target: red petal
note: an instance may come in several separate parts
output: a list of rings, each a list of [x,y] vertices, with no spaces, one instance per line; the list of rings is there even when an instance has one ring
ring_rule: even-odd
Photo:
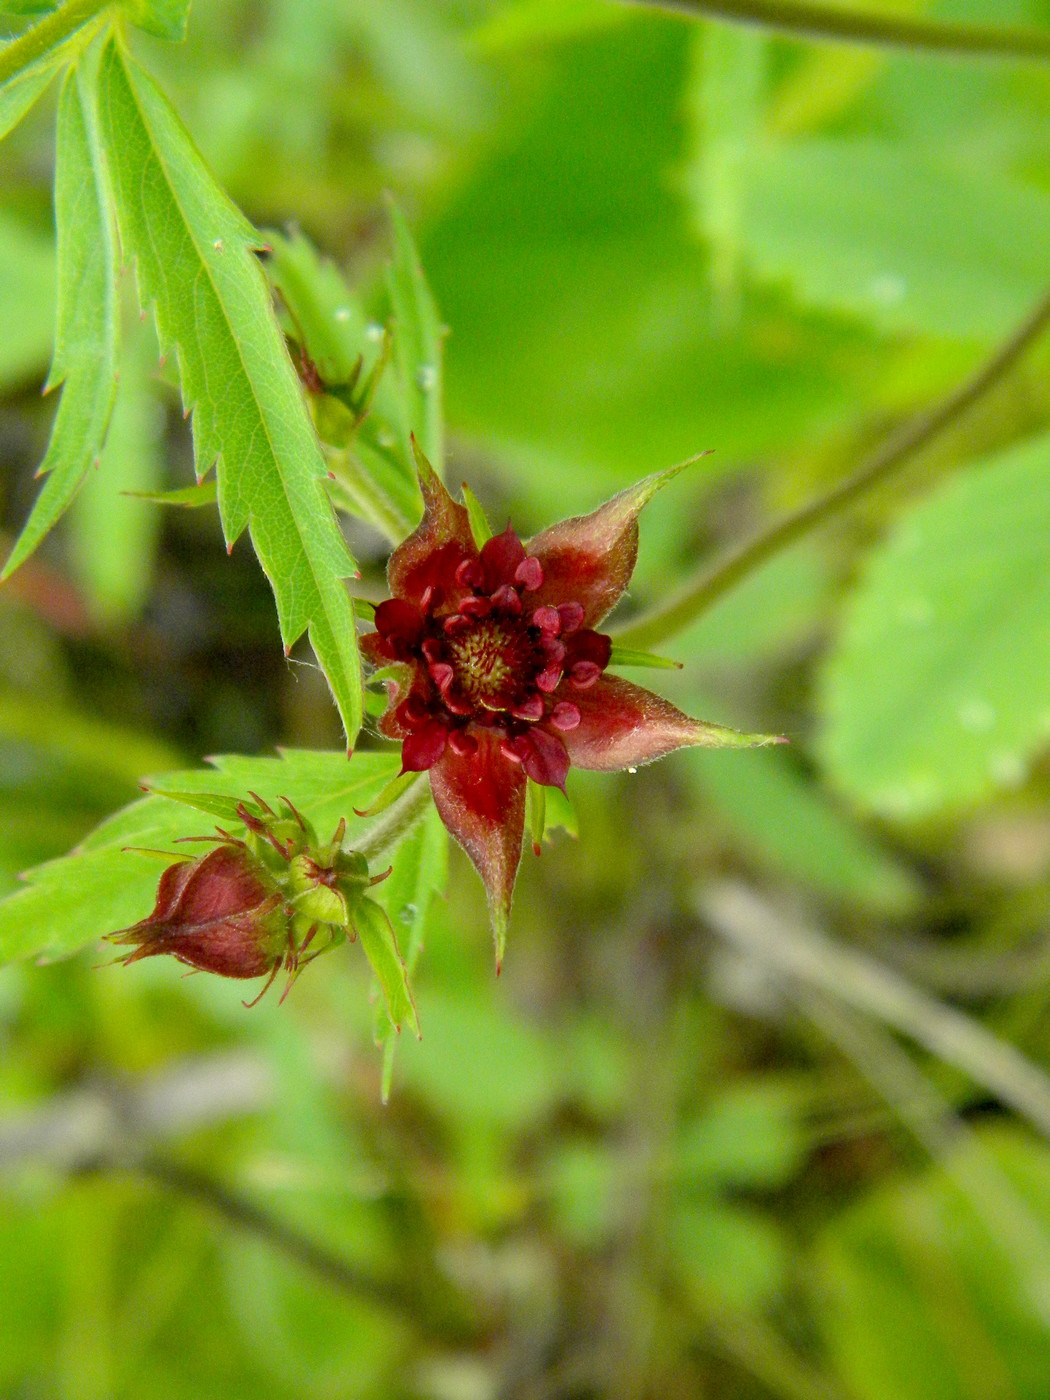
[[[486,887],[499,960],[502,955],[515,878],[521,855],[525,816],[526,777],[521,764],[510,762],[501,752],[499,734],[479,727],[472,732],[479,744],[476,753],[460,756],[450,746],[430,772],[432,792],[441,819],[472,860]]]
[[[516,533],[509,524],[504,532],[489,539],[482,548],[480,557],[484,568],[487,592],[492,593],[500,586],[513,584],[517,567],[525,558],[525,549]]]
[[[569,519],[543,531],[527,544],[528,553],[539,558],[545,579],[529,606],[578,602],[583,608],[582,624],[593,627],[612,609],[625,589],[635,566],[638,544],[637,515],[655,492],[669,477],[670,473],[659,473],[622,492],[588,515]]]
[[[407,723],[401,707],[411,697],[416,697],[419,707],[428,712],[433,689],[424,667],[418,663],[414,665],[397,663],[391,667],[392,676],[384,682],[388,698],[388,707],[378,722],[379,731],[388,738],[402,739],[413,725]]]
[[[390,598],[379,604],[375,613],[375,624],[377,632],[384,637],[395,637],[409,645],[419,641],[423,627],[423,619],[418,609],[400,598]]]
[[[456,570],[466,559],[475,560],[477,555],[466,509],[454,501],[436,475],[431,471],[419,478],[424,501],[424,511],[420,526],[392,553],[388,567],[388,578],[392,595],[419,608],[426,588],[441,589],[446,598],[450,592],[468,592],[456,580]]]
[[[541,728],[536,728],[524,736],[527,747],[522,758],[522,766],[527,776],[537,783],[552,786],[563,790],[570,765],[569,755],[561,738]]]
[[[727,729],[690,718],[665,699],[616,676],[603,675],[589,688],[567,692],[581,716],[579,726],[561,735],[573,764],[585,769],[611,771],[642,765],[684,746],[725,746],[760,741]]]
[[[430,720],[409,734],[404,740],[402,748],[402,772],[415,772],[428,770],[439,761],[445,751],[448,738],[448,727],[441,720]]]

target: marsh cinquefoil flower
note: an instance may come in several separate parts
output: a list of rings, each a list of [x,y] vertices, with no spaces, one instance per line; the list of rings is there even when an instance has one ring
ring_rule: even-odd
[[[213,843],[215,848],[197,859],[184,858],[165,869],[160,878],[153,911],[135,925],[106,936],[111,942],[133,946],[119,961],[131,963],[150,956],[171,955],[191,968],[241,980],[269,976],[260,998],[283,967],[289,973],[285,994],[305,963],[356,933],[363,923],[381,939],[387,934],[394,957],[399,957],[387,914],[365,894],[388,873],[370,878],[364,856],[344,848],[345,822],[341,820],[330,842],[320,844],[312,828],[287,798],[280,799],[280,812],[253,794],[252,803],[237,803],[236,814],[245,829],[243,839],[217,827],[217,835],[189,839]]]
[[[477,548],[466,509],[455,502],[425,460],[419,461],[425,511],[418,529],[393,552],[387,568],[391,597],[376,608],[374,632],[361,639],[366,656],[389,676],[390,704],[379,725],[383,733],[402,742],[403,771],[428,771],[433,796],[443,822],[473,860],[486,886],[500,958],[523,841],[527,780],[562,789],[570,766],[607,771],[638,767],[683,746],[749,746],[773,741],[689,718],[666,700],[607,671],[612,654],[612,638],[595,629],[621,597],[636,563],[639,511],[674,472],[660,473],[617,495],[589,515],[558,523],[524,544],[510,526]]]

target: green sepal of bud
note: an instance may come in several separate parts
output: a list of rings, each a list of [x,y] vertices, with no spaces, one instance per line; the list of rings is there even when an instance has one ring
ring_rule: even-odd
[[[303,853],[293,858],[289,866],[287,881],[289,900],[296,912],[312,922],[346,927],[349,917],[349,904],[343,892],[333,884],[329,884],[330,871],[320,871],[315,860],[308,854]]]
[[[493,532],[483,507],[473,492],[465,482],[462,486],[463,503],[467,511],[472,534],[476,545],[479,550],[493,537]]]
[[[642,651],[621,647],[613,644],[609,661],[610,666],[646,667],[648,668],[681,670],[684,666],[681,662]]]
[[[369,818],[379,814],[392,805],[416,780],[418,775],[414,772],[403,772],[393,779],[385,786],[372,805],[366,809],[354,809],[356,815],[363,818]]]
[[[399,1032],[403,1023],[407,1024],[416,1035],[420,1035],[418,1019],[407,980],[405,965],[398,947],[394,930],[386,911],[368,897],[361,899],[353,915],[354,928],[381,988],[392,1026]]]

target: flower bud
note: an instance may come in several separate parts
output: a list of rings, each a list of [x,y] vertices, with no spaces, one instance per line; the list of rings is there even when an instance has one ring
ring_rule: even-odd
[[[172,865],[161,876],[153,913],[135,925],[108,936],[115,943],[136,945],[120,960],[127,964],[152,955],[169,954],[195,969],[243,979],[274,973],[291,955],[288,924],[282,893],[262,865],[240,843],[224,842],[204,856]]]
[[[261,998],[283,966],[289,973],[288,990],[303,965],[355,933],[354,915],[368,887],[386,876],[370,877],[364,856],[342,848],[346,822],[341,820],[328,844],[320,845],[313,830],[287,799],[281,799],[279,813],[252,793],[252,803],[239,803],[236,812],[246,829],[242,840],[219,828],[217,837],[193,838],[218,843],[205,857],[180,860],[162,873],[153,912],[137,924],[106,936],[115,943],[135,945],[120,961],[127,964],[149,956],[169,954],[193,968],[242,979],[268,975]]]

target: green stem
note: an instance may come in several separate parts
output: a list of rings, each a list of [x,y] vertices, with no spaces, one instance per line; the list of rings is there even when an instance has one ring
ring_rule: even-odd
[[[940,22],[916,18],[857,12],[806,0],[632,0],[636,3],[693,16],[767,27],[794,36],[863,45],[873,45],[950,54],[1037,60],[1050,59],[1050,31],[1031,28]]]
[[[677,595],[615,632],[615,644],[644,649],[662,643],[698,618],[742,580],[813,529],[831,519],[909,464],[912,458],[961,417],[1003,379],[1050,324],[1050,294],[1046,295],[1005,343],[966,382],[938,406],[901,426],[873,453],[855,475],[729,552],[712,565],[705,565]]]
[[[64,4],[15,39],[0,48],[0,86],[44,56],[88,23],[108,7],[109,0],[67,0]]]
[[[408,831],[424,813],[430,801],[430,784],[421,773],[416,780],[396,802],[371,826],[363,840],[355,843],[353,848],[365,857],[370,866],[381,859]]]
[[[413,523],[406,518],[377,486],[349,448],[332,449],[327,455],[329,465],[335,477],[335,488],[332,493],[337,505],[345,505],[349,513],[356,514],[367,521],[388,538],[396,546],[413,530]],[[339,496],[345,497],[345,501],[339,500]]]

